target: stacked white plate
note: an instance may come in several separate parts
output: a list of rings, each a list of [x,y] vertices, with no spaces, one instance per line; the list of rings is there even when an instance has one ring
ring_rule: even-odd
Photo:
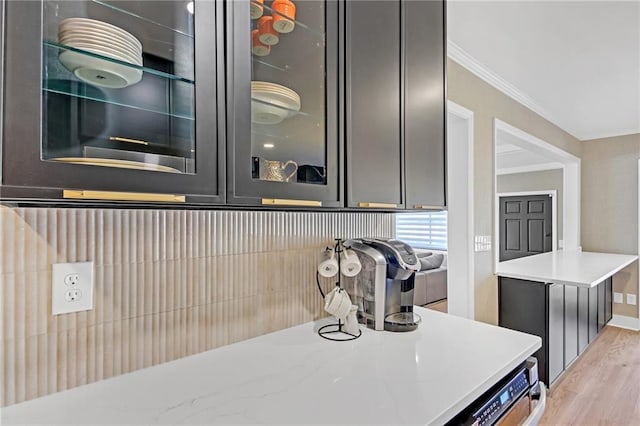
[[[58,29],[58,37],[59,43],[71,47],[138,66],[142,66],[142,46],[139,40],[131,34],[123,29],[105,22],[86,18],[67,18],[60,23]],[[75,74],[79,79],[94,85],[109,88],[122,88],[140,82],[143,73],[141,69],[127,65],[69,50],[65,50],[59,55],[59,59],[64,66]]]
[[[251,81],[252,111],[252,122],[259,124],[277,124],[300,110],[301,103],[299,94],[293,90],[279,84],[261,81]]]

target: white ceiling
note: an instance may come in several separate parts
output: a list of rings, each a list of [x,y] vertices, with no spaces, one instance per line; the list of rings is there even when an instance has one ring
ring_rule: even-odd
[[[470,1],[454,0],[448,2],[448,25],[449,51],[451,57],[579,139],[584,140],[640,132],[640,0],[622,1]]]
[[[557,169],[562,168],[563,164],[557,161],[557,159],[540,152],[535,152],[527,148],[527,143],[522,141],[506,132],[498,132],[496,140],[496,147],[495,151],[496,159],[496,173],[500,175],[507,174],[544,170]]]

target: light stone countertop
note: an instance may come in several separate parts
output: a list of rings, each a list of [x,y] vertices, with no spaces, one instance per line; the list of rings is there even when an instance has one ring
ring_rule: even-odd
[[[377,332],[365,328],[360,339],[348,342],[332,342],[319,337],[315,332],[327,319],[302,325],[106,380],[3,408],[0,415],[0,424],[79,424],[335,424],[442,424],[450,419],[541,347],[541,341],[538,337],[421,308],[415,308],[423,321],[415,332],[403,333]]]
[[[555,251],[521,258],[498,263],[496,275],[500,276],[547,283],[552,283],[589,288],[593,287],[637,260],[639,256],[631,255],[574,251]]]

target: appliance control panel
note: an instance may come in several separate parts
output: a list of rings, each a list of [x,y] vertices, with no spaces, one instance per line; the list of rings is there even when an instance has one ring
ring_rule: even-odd
[[[411,246],[399,240],[393,239],[374,239],[372,240],[363,240],[366,242],[371,242],[375,244],[384,246],[391,250],[396,258],[400,261],[400,264],[403,268],[411,270],[419,270],[419,263],[417,257]]]
[[[529,389],[529,381],[526,372],[523,370],[496,392],[492,396],[483,406],[472,415],[474,420],[473,425],[483,426],[492,424],[523,394]]]

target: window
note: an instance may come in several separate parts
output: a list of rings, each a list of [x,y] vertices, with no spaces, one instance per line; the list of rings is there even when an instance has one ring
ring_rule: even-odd
[[[405,242],[415,248],[421,248],[439,250],[447,250],[447,211],[423,213],[399,214],[396,215],[396,238]]]

